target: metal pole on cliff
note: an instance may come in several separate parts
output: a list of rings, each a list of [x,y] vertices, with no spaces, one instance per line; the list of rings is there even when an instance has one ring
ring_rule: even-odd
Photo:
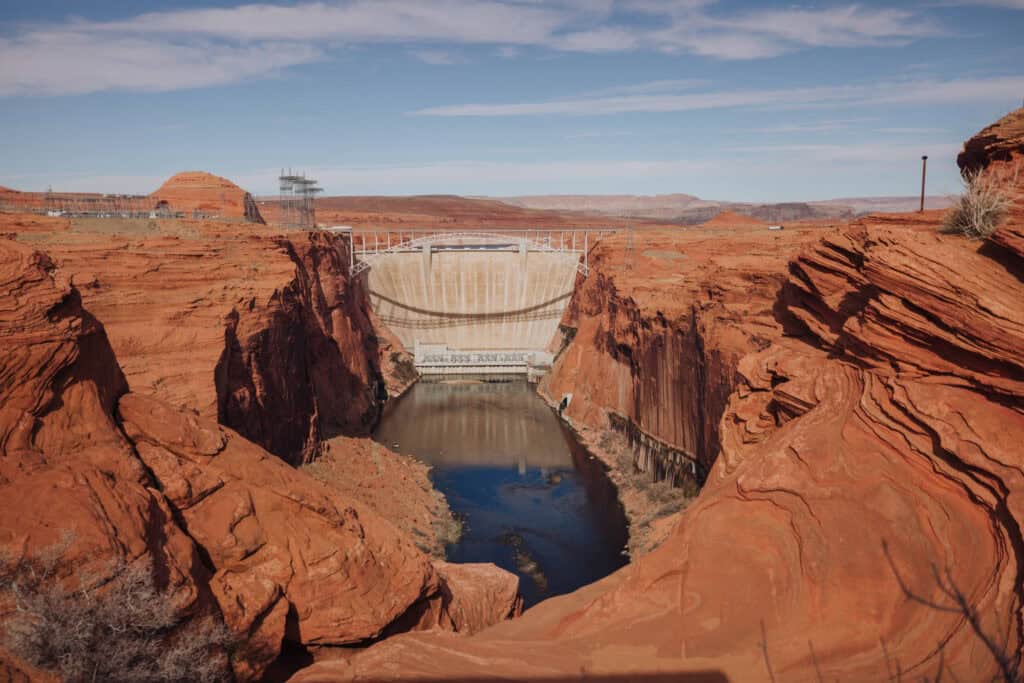
[[[926,176],[927,162],[928,156],[924,155],[922,158],[922,174],[921,189],[920,212],[923,212],[925,207],[925,198]]]

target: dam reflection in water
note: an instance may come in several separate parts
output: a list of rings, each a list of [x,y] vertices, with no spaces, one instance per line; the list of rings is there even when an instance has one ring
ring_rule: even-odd
[[[519,575],[521,592],[528,607],[545,598],[570,592],[601,578],[625,564],[626,522],[614,489],[598,460],[591,458],[524,379],[488,380],[479,382],[424,380],[387,410],[373,438],[381,443],[432,465],[434,485],[446,495],[453,511],[464,521],[463,537],[448,549],[449,562],[492,562]]]

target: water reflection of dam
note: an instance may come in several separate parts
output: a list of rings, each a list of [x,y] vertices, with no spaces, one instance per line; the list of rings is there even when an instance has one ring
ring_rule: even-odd
[[[508,384],[457,384],[424,382],[388,410],[394,410],[375,437],[390,447],[397,442],[399,451],[425,458],[429,454],[431,463],[441,466],[507,466],[511,461],[521,468],[554,468],[567,466],[563,450],[538,446],[564,442],[565,436],[557,420],[553,420],[550,409],[537,398],[530,385],[524,382]],[[458,404],[459,410],[452,410],[453,402]]]
[[[453,512],[464,522],[460,539],[445,549],[448,562],[491,562],[518,575],[526,607],[544,598],[571,592],[605,576],[626,563],[622,552],[627,540],[626,521],[616,493],[601,464],[584,451],[524,379],[518,380],[479,384],[422,381],[389,407],[373,437],[380,442],[416,456],[432,466],[431,479],[447,499]]]

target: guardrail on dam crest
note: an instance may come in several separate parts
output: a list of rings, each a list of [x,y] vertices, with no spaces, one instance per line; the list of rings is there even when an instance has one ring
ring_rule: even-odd
[[[349,235],[351,273],[357,277],[365,273],[371,304],[379,319],[388,326],[409,350],[415,350],[417,367],[424,373],[490,372],[525,372],[530,365],[551,360],[547,351],[571,296],[578,273],[588,274],[590,247],[613,231],[604,229],[550,230],[504,230],[492,232],[454,232],[415,230],[357,230],[330,227],[330,231]]]

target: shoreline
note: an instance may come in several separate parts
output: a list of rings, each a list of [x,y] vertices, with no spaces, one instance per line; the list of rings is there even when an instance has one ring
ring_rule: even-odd
[[[686,508],[696,497],[686,497],[682,490],[664,482],[653,482],[649,473],[640,472],[635,468],[633,451],[624,435],[611,429],[602,430],[593,427],[578,425],[558,411],[559,402],[543,392],[538,383],[536,393],[552,410],[588,453],[603,463],[606,475],[616,488],[617,498],[622,506],[628,523],[628,540],[626,551],[632,561],[656,549],[668,536],[676,524],[676,514]]]

